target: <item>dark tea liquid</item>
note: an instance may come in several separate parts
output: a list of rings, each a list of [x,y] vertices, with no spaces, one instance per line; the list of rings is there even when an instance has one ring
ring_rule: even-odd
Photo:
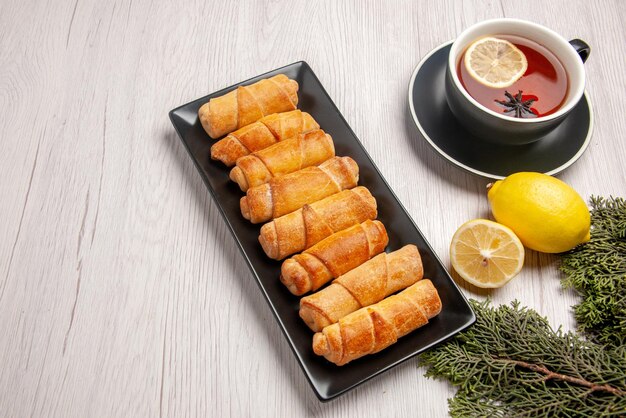
[[[506,90],[514,96],[521,90],[523,100],[535,99],[531,106],[531,111],[538,117],[547,116],[557,111],[565,101],[568,89],[568,81],[564,67],[554,54],[546,48],[535,42],[521,37],[509,35],[494,35],[495,38],[506,40],[512,43],[525,54],[528,64],[528,68],[522,77],[513,84],[505,88],[494,88],[486,86],[475,80],[466,70],[464,61],[465,51],[462,55],[458,65],[457,72],[462,85],[471,96],[482,105],[496,112],[514,117],[514,113],[504,113],[507,109],[495,100],[508,101],[504,94]]]

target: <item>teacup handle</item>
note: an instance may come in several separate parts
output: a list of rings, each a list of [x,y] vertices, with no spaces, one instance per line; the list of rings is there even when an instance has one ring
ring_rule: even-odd
[[[590,47],[587,43],[582,40],[578,39],[574,39],[569,41],[569,42],[578,54],[580,57],[583,63],[585,63],[588,58],[591,51]]]

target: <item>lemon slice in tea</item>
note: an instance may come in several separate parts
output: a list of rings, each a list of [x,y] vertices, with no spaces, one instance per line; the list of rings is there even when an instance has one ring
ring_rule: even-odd
[[[520,240],[508,227],[489,220],[481,219],[476,219],[467,222],[460,227],[453,236],[450,248],[450,255],[452,266],[462,278],[478,287],[485,288],[497,288],[501,287],[517,275],[523,266],[524,258],[524,248]]]
[[[496,88],[504,88],[510,86],[523,76],[528,67],[527,59],[522,51],[509,41],[492,37],[486,37],[478,40],[471,44],[467,50],[464,57],[464,63],[469,74],[480,83],[489,87]]]

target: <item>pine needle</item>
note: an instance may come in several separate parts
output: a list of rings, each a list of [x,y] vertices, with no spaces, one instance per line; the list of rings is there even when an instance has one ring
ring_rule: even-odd
[[[620,347],[626,344],[626,201],[621,198],[613,198],[591,197],[591,238],[589,242],[564,255],[562,260],[561,269],[567,277],[563,281],[563,286],[575,289],[582,297],[582,302],[573,308],[579,329],[591,340],[616,347]]]
[[[421,355],[420,362],[428,367],[426,376],[445,378],[459,388],[454,398],[449,400],[450,414],[454,417],[498,417],[579,416],[626,416],[626,356],[623,350],[606,348],[600,344],[586,340],[574,333],[552,329],[546,319],[533,310],[521,307],[518,302],[493,308],[486,302],[470,300],[478,320],[472,327],[456,336],[451,340]]]

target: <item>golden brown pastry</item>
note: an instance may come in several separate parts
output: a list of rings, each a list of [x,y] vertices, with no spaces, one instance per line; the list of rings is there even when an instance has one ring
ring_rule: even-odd
[[[313,349],[315,353],[340,366],[360,357],[378,352],[395,343],[399,338],[428,323],[429,320],[441,312],[441,301],[435,288],[430,280],[424,278],[396,295],[390,296],[378,303],[358,310],[344,317],[334,324],[328,326],[313,336]]]
[[[277,218],[261,227],[259,238],[262,247],[268,257],[279,260],[308,248],[334,233],[369,219],[375,219],[377,215],[376,200],[365,187],[359,186],[330,196],[309,205],[304,205],[301,209]]]
[[[299,110],[295,110],[287,112],[272,114],[263,118],[256,122],[241,128],[215,143],[211,148],[211,158],[222,162],[229,167],[234,165],[237,159],[270,146],[280,141],[290,138],[298,134],[319,128],[319,124],[307,113]]]
[[[309,296],[301,298],[299,315],[313,331],[319,332],[325,327],[336,322],[341,318],[361,308],[378,302],[390,295],[415,283],[423,277],[423,268],[419,251],[415,245],[407,245],[402,248],[389,254],[385,253],[380,254],[370,260],[339,277],[329,286]]]
[[[226,134],[257,121],[263,117],[272,114],[296,109],[298,101],[298,83],[283,74],[279,74],[270,78],[261,80],[251,85],[241,86],[225,95],[213,98],[199,108],[198,114],[202,125],[207,133],[211,138],[216,139]]]
[[[317,166],[310,167],[282,176],[273,178],[267,183],[248,189],[246,196],[241,198],[240,205],[242,215],[253,223],[264,222],[294,211],[304,206],[346,189],[355,187],[358,181],[358,165],[349,157],[334,157]]]
[[[334,145],[331,137],[322,130],[318,129],[291,138],[277,143],[269,147],[238,159],[235,166],[230,173],[230,178],[240,186],[241,190],[245,192],[250,188],[266,183],[272,178],[291,173],[304,168],[320,164],[327,160],[335,155]]]
[[[355,268],[383,251],[389,241],[384,225],[379,221],[368,220],[362,223],[336,233],[321,241],[305,251],[288,259],[282,264],[280,280],[295,295],[301,295],[309,291],[316,290],[329,281]]]

